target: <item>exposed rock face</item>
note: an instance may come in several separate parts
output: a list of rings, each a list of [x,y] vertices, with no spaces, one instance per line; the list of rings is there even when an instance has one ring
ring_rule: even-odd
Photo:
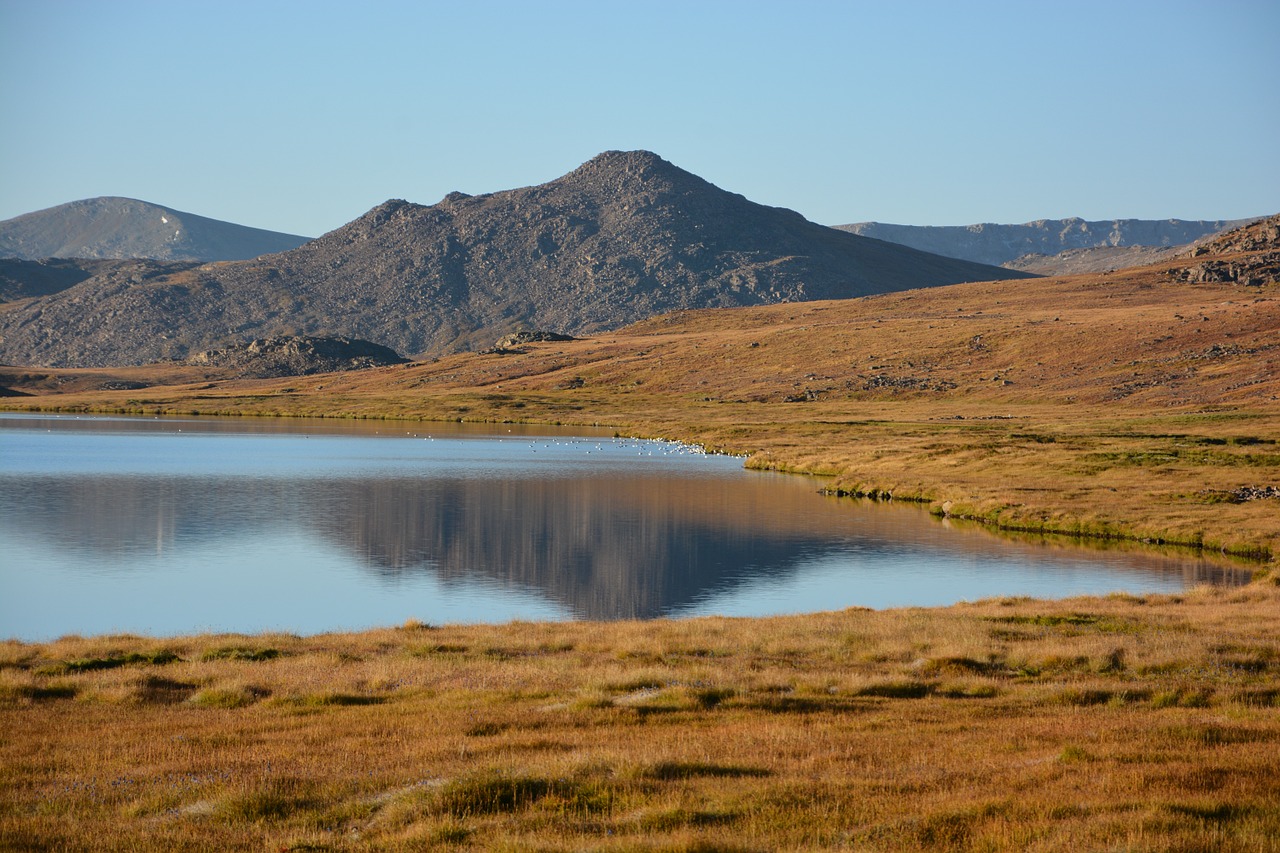
[[[1176,279],[1196,283],[1206,282],[1233,283],[1254,287],[1280,284],[1280,215],[1276,215],[1222,235],[1198,245],[1187,252],[1184,257],[1192,259],[1208,256],[1205,260],[1169,271]]]
[[[0,222],[0,256],[34,260],[45,258],[118,259],[145,258],[164,260],[209,261],[242,260],[298,247],[308,238],[228,223],[129,198],[101,197],[72,202]]]
[[[1257,221],[1248,226],[1230,231],[1194,247],[1189,253],[1192,257],[1207,255],[1220,255],[1280,249],[1280,213]]]
[[[1052,257],[1069,251],[1109,247],[1177,247],[1226,230],[1239,227],[1254,220],[1185,221],[1181,220],[1138,220],[1088,221],[1076,218],[1039,220],[1018,225],[985,223],[965,226],[913,226],[868,222],[837,226],[840,230],[897,243],[946,256],[1021,269],[1048,270],[1054,274],[1094,271],[1101,269],[1069,269],[1050,264]],[[1025,261],[1013,263],[1028,255],[1041,257],[1036,266]],[[1139,263],[1149,263],[1160,258],[1134,258]],[[1112,255],[1111,261],[1123,260],[1123,255]]]
[[[342,335],[378,341],[410,355],[484,349],[513,328],[555,329],[578,335],[618,327],[663,311],[848,297],[960,282],[1022,277],[1026,274],[940,257],[816,225],[792,211],[760,205],[718,188],[646,151],[611,151],[549,184],[480,196],[453,193],[432,207],[390,200],[343,227],[289,252],[236,263],[170,267],[149,274],[101,276],[0,315],[0,362],[54,366],[110,366],[183,358],[232,338],[266,337],[283,334]]]
[[[408,361],[390,349],[367,341],[344,338],[320,338],[290,336],[256,340],[244,345],[202,352],[187,361],[192,364],[233,369],[238,376],[250,378],[264,378],[344,371],[399,364]]]

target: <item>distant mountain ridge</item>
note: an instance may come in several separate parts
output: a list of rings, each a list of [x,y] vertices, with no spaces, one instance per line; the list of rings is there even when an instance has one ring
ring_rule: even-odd
[[[793,211],[756,204],[644,151],[612,151],[547,184],[477,196],[453,193],[432,207],[391,199],[345,226],[287,252],[232,264],[117,268],[0,313],[0,363],[54,366],[110,366],[186,358],[197,352],[279,335],[345,336],[376,342],[410,356],[490,348],[500,336],[523,328],[582,335],[618,327],[665,311],[840,298],[962,282],[1027,277],[1022,273],[950,259],[816,225]]]
[[[297,248],[310,238],[234,224],[124,197],[99,197],[67,203],[0,222],[0,257],[32,260],[51,258],[103,259],[145,259],[206,262],[240,260]]]
[[[1201,220],[1197,221],[1120,219],[1107,221],[1087,221],[1079,218],[1047,219],[1020,224],[998,224],[986,223],[963,226],[916,226],[869,222],[835,226],[840,230],[947,256],[988,264],[1028,267],[1032,264],[1011,264],[1028,255],[1054,256],[1065,252],[1098,248],[1141,247],[1173,247],[1185,245],[1205,237],[1255,221],[1258,217],[1237,220]],[[1137,263],[1149,260],[1150,256],[1132,253]],[[1112,253],[1122,266],[1124,253]]]

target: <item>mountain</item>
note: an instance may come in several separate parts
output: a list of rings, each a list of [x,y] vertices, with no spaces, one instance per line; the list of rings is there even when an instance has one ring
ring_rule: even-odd
[[[216,261],[241,260],[296,248],[309,238],[237,225],[128,198],[98,197],[68,203],[0,222],[0,257],[34,260],[49,258],[115,259],[138,258],[187,261]]]
[[[1100,246],[1088,248],[1070,249],[1052,255],[1038,254],[1028,254],[1002,264],[1004,268],[1024,271],[1047,276],[1072,275],[1086,273],[1096,273],[1152,264],[1165,259],[1175,257],[1187,250],[1187,244],[1167,247],[1147,246]]]
[[[1020,273],[934,255],[813,224],[793,211],[763,206],[714,186],[650,152],[604,152],[567,175],[546,184],[474,197],[454,192],[432,207],[390,200],[343,227],[285,253],[227,264],[168,264],[153,270],[117,269],[0,312],[0,363],[54,366],[126,365],[173,359],[251,339],[288,335],[343,336],[373,341],[410,355],[490,348],[499,336],[524,329],[582,334],[611,329],[663,312],[678,309],[753,305],[851,297],[962,282],[1027,277]]]
[[[869,222],[836,226],[839,230],[883,240],[942,255],[982,263],[1061,274],[1072,272],[1101,271],[1107,267],[1148,263],[1159,258],[1150,254],[1113,252],[1091,267],[1081,264],[1079,250],[1124,247],[1177,247],[1253,221],[1253,219],[1201,221],[1128,219],[1107,221],[1087,221],[1076,217],[1008,225],[984,223],[965,226],[914,226]],[[1019,264],[1012,263],[1025,256],[1054,256],[1073,251],[1077,269],[1052,266],[1045,260],[1030,258]]]

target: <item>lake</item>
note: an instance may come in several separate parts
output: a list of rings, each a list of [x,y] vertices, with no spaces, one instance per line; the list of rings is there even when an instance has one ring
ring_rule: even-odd
[[[715,614],[751,616],[860,607],[932,606],[995,596],[1063,597],[1080,594],[1174,592],[1200,583],[1243,584],[1249,574],[1203,558],[1116,548],[1104,550],[1045,540],[1014,541],[936,519],[917,506],[869,503],[820,495],[816,478],[745,471],[741,459],[706,454],[688,446],[541,427],[286,419],[150,418],[0,414],[0,636],[40,642],[66,634],[290,631],[305,634],[397,624],[412,618],[429,623],[675,617]]]

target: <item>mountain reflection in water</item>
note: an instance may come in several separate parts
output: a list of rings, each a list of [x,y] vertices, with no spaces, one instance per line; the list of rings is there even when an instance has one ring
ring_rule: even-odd
[[[1061,595],[1092,590],[1173,590],[1200,583],[1237,583],[1248,575],[1202,559],[1132,551],[1103,551],[1041,541],[1007,542],[978,529],[952,529],[917,508],[822,497],[815,479],[743,471],[738,460],[635,460],[636,449],[589,442],[564,447],[472,440],[432,445],[389,438],[327,436],[331,443],[208,434],[159,447],[140,435],[94,437],[64,460],[47,438],[26,432],[32,447],[11,443],[0,476],[0,538],[33,569],[25,576],[6,567],[0,574],[11,602],[0,607],[0,634],[29,598],[56,597],[38,583],[85,584],[94,575],[103,589],[125,588],[124,596],[155,595],[151,608],[195,607],[187,625],[238,630],[302,625],[313,631],[397,621],[401,612],[433,619],[430,597],[466,587],[478,601],[462,618],[492,622],[505,594],[531,594],[570,617],[608,620],[699,613],[745,615],[861,605],[882,606],[886,583],[897,590],[889,603],[928,604],[1019,592],[1008,579],[1032,577],[1031,595]],[[222,618],[173,577],[198,574],[195,590],[220,574],[249,588],[234,590],[220,608],[247,611],[259,595],[265,615]],[[358,617],[357,587],[379,587],[396,600],[397,611],[376,603]],[[806,576],[815,587],[813,604],[795,605],[784,590]],[[49,456],[46,463],[16,458],[34,447]],[[331,615],[307,614],[323,605]]]

